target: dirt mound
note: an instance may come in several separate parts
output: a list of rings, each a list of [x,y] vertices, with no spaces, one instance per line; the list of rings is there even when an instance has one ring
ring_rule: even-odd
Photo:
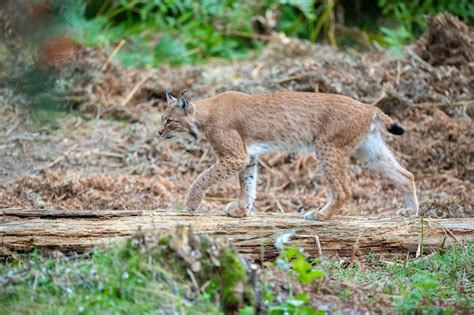
[[[427,29],[422,37],[416,42],[416,51],[423,59],[433,66],[448,65],[453,65],[457,67],[467,67],[472,69],[473,65],[469,63],[474,62],[474,30],[470,27],[462,22],[456,17],[452,15],[443,13],[428,18]]]
[[[440,14],[428,18],[428,25],[426,30],[422,37],[416,42],[416,52],[423,60],[427,62],[426,67],[432,74],[430,82],[436,92],[436,97],[432,99],[440,102],[447,113],[453,116],[468,118],[473,119],[474,115],[474,102],[472,97],[474,93],[474,29],[461,21],[456,17],[449,14]]]
[[[404,137],[404,141],[393,141],[393,146],[407,155],[406,160],[412,170],[416,173],[441,171],[449,173],[458,178],[470,181],[474,184],[474,148],[472,145],[472,139],[474,139],[474,130],[470,127],[470,123],[464,122],[448,116],[444,111],[437,107],[432,107],[424,108],[420,108],[412,109],[403,116],[403,123],[410,130]]]

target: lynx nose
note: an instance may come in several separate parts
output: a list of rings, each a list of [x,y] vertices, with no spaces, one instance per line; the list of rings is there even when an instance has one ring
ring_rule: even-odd
[[[163,136],[164,130],[162,129],[163,130],[159,130],[158,133],[160,136]]]

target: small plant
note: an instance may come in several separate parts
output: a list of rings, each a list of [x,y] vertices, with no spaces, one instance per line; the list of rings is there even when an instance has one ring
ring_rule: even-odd
[[[324,314],[324,312],[315,309],[308,304],[310,300],[309,295],[305,292],[294,294],[291,285],[292,278],[296,277],[298,282],[305,286],[311,285],[315,280],[319,280],[325,277],[325,273],[314,266],[320,262],[317,260],[309,260],[302,249],[295,246],[291,246],[287,249],[283,248],[283,243],[287,242],[292,233],[280,237],[277,241],[276,245],[281,252],[275,262],[278,267],[287,273],[288,281],[290,285],[290,291],[287,299],[279,303],[273,294],[271,287],[264,287],[264,298],[268,306],[268,314],[305,314],[309,315]]]
[[[419,310],[423,309],[427,312],[432,313],[443,313],[443,308],[436,306],[436,299],[449,297],[449,294],[445,291],[438,292],[440,285],[437,275],[428,273],[420,273],[410,277],[411,286],[410,290],[402,290],[403,297],[396,299],[395,304],[396,308],[405,313],[413,313]]]
[[[324,272],[313,267],[318,263],[318,260],[313,260],[310,262],[305,255],[302,249],[295,246],[292,246],[287,249],[282,250],[278,259],[284,262],[279,264],[289,266],[289,269],[297,275],[300,283],[304,285],[308,285],[312,283],[315,279],[319,279],[325,276]]]
[[[403,56],[403,49],[404,45],[408,43],[410,39],[414,36],[402,25],[395,29],[381,27],[381,31],[383,35],[383,42],[387,45],[390,52],[397,56]]]

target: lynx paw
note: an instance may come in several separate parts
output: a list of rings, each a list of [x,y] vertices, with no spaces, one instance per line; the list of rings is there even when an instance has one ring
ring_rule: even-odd
[[[400,208],[396,213],[396,217],[401,218],[415,217],[418,216],[418,213],[415,213],[413,209],[407,208]]]
[[[225,211],[227,215],[231,217],[238,218],[245,217],[246,215],[246,211],[240,208],[238,202],[231,202],[225,207]]]

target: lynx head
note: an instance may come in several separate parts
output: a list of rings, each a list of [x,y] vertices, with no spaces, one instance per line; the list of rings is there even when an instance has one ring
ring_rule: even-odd
[[[161,121],[162,123],[162,128],[159,132],[160,136],[170,139],[180,135],[190,138],[194,141],[199,141],[200,135],[195,119],[195,105],[188,100],[184,95],[185,91],[181,93],[178,99],[172,96],[169,90],[164,93],[166,93],[167,106],[162,115]]]

